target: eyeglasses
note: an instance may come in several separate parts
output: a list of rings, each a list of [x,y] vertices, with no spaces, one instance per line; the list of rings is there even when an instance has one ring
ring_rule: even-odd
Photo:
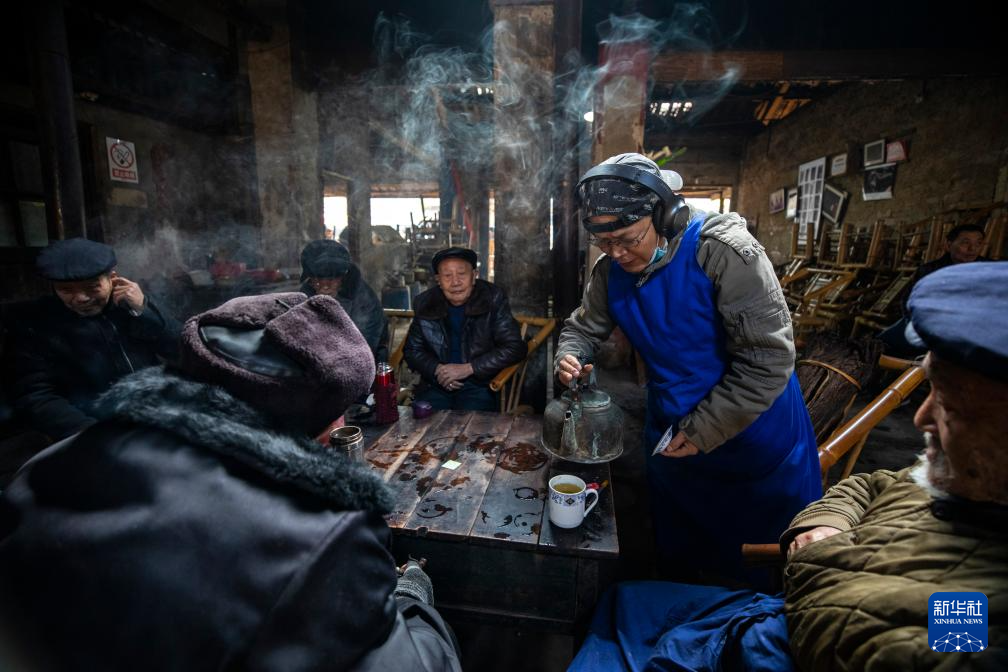
[[[643,232],[633,239],[617,238],[600,238],[593,235],[588,236],[589,243],[597,247],[604,252],[608,254],[614,247],[618,247],[624,250],[629,250],[638,246],[651,228],[649,224]]]

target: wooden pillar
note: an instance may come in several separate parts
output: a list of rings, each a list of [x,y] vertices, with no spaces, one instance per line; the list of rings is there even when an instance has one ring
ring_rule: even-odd
[[[29,49],[32,66],[32,82],[41,140],[41,158],[46,205],[47,228],[50,240],[86,236],[83,181],[72,87],[72,76],[69,62],[63,5],[59,0],[41,0],[25,11],[31,18]]]
[[[625,42],[608,42],[603,38],[600,47],[600,63],[603,73],[597,88],[594,106],[592,160],[593,166],[614,155],[629,152],[644,152],[644,129],[648,73],[653,54],[651,45],[641,41]],[[590,247],[588,254],[588,268],[592,266],[601,252],[596,248]]]
[[[319,135],[316,93],[305,89],[296,81],[289,26],[275,26],[267,41],[249,41],[248,68],[254,129],[259,201],[260,205],[262,258],[266,266],[298,266],[301,248],[309,241],[323,237],[321,172],[319,166]]]
[[[568,111],[559,106],[554,113],[554,153],[558,173],[554,201],[553,273],[554,281],[554,314],[564,319],[581,303],[578,284],[579,270],[579,228],[578,207],[573,191],[580,176],[578,138],[582,122],[579,116],[572,119]],[[565,60],[570,52],[580,56],[582,14],[580,0],[555,0],[556,14],[555,39],[556,87],[558,101],[564,89],[573,85],[577,72],[567,65]]]
[[[552,271],[549,261],[549,198],[553,189],[555,171],[552,164],[552,131],[554,56],[554,8],[552,0],[491,0],[494,17],[494,90],[495,116],[494,144],[495,226],[495,281],[508,292],[514,312],[544,316],[552,285]]]

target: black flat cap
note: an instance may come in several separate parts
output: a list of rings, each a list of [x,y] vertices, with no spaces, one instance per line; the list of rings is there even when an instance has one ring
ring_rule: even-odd
[[[926,276],[915,285],[909,298],[910,322],[905,330],[908,341],[919,347],[925,347],[940,358],[1001,381],[1008,381],[1008,262],[970,262],[951,265]]]
[[[301,254],[302,273],[301,277],[302,281],[309,277],[320,278],[331,278],[342,277],[349,271],[352,262],[348,249],[339,242],[332,240],[317,240],[309,243],[303,250]]]
[[[446,259],[451,258],[458,258],[468,262],[474,269],[477,268],[478,262],[477,254],[472,250],[468,248],[458,247],[451,247],[440,250],[436,253],[432,260],[432,268],[434,273],[437,274],[439,264]]]
[[[102,243],[81,238],[73,238],[54,242],[39,254],[35,263],[40,274],[52,281],[72,281],[93,278],[110,271],[116,266],[117,260],[113,248]]]

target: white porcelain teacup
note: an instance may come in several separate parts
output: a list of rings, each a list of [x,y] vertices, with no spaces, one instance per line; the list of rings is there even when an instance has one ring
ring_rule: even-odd
[[[582,479],[572,475],[557,475],[549,480],[549,490],[548,515],[552,524],[562,528],[574,528],[580,525],[586,516],[598,502],[598,491],[595,483],[586,485]],[[594,495],[594,500],[586,507],[586,503],[589,495]]]

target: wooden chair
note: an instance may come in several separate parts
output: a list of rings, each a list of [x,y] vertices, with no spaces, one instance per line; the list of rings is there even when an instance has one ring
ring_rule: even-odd
[[[406,383],[410,376],[404,360],[404,348],[408,329],[414,315],[413,310],[405,310],[384,308],[384,312],[389,324],[389,331],[390,345],[395,344],[390,353],[388,362],[394,372],[396,380],[400,387],[399,402],[402,403],[409,394],[403,389],[411,386]]]
[[[855,338],[866,328],[876,332],[883,330],[899,319],[902,309],[901,300],[915,273],[908,271],[900,271],[889,283],[872,303],[855,318],[850,337]]]
[[[817,256],[819,265],[828,266],[839,265],[842,261],[842,252],[843,238],[844,234],[847,229],[847,225],[822,226],[820,233],[820,237]]]
[[[841,227],[836,258],[837,265],[847,268],[879,268],[884,255],[885,248],[884,243],[892,227],[884,221],[880,220],[872,224],[862,224],[846,223]]]
[[[856,415],[834,432],[818,451],[821,471],[825,482],[830,468],[846,456],[847,459],[840,480],[849,476],[872,429],[905,401],[909,396],[925,379],[924,369],[915,362],[884,356],[879,357],[879,367],[903,371],[901,374]],[[786,559],[778,544],[744,544],[742,550],[744,560],[749,566],[780,565]]]
[[[900,225],[899,238],[896,253],[896,269],[914,271],[923,263],[937,258],[940,247],[941,233],[940,227],[936,226],[934,216],[916,222]]]
[[[796,341],[802,341],[810,332],[833,328],[839,320],[849,315],[850,299],[845,295],[845,291],[854,280],[857,272],[843,269],[806,268],[810,277],[797,305],[792,312],[792,319]]]
[[[516,316],[516,320],[521,324],[521,337],[526,340],[528,349],[525,359],[518,363],[502,370],[490,383],[491,390],[499,393],[500,407],[501,413],[514,414],[522,414],[531,409],[519,407],[520,397],[528,366],[532,356],[547,340],[556,326],[556,318],[543,318],[528,316]],[[528,337],[528,330],[531,326],[538,329],[534,336]],[[547,361],[547,369],[551,370],[552,362]]]
[[[525,358],[520,362],[504,369],[490,382],[490,388],[499,395],[500,413],[521,414],[529,409],[519,406],[521,391],[525,379],[528,365],[534,353],[543,345],[551,343],[549,338],[556,325],[556,319],[518,315],[514,318],[519,322],[522,338],[526,341],[528,350]],[[390,333],[394,343],[397,337],[392,326],[392,320],[405,321],[405,327],[396,347],[390,356],[389,363],[396,372],[397,381],[403,381],[407,370],[404,358],[404,349],[409,323],[414,315],[413,311],[385,309],[386,316],[390,319]],[[401,402],[409,392],[400,392]],[[534,336],[529,334],[530,327],[536,329]],[[397,324],[396,331],[401,327]]]

